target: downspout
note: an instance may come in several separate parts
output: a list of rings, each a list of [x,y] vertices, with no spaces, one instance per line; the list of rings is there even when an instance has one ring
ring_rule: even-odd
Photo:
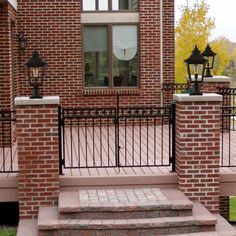
[[[161,84],[160,88],[162,88],[163,78],[163,0],[160,0],[160,86]],[[161,105],[162,107],[164,103],[163,98],[163,94],[161,89],[160,93],[161,97]]]

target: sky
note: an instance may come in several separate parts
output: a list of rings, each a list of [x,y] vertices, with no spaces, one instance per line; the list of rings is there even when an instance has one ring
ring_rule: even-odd
[[[212,31],[212,35],[211,39],[213,40],[218,37],[220,36],[224,36],[233,42],[236,42],[236,0],[205,0],[205,1],[210,7],[209,12],[209,16],[214,19],[215,19],[215,30]],[[186,0],[175,0],[175,11],[176,11],[175,15],[175,19],[177,22],[180,17],[179,6],[183,4],[185,4]],[[193,4],[197,0],[189,0],[189,3]]]

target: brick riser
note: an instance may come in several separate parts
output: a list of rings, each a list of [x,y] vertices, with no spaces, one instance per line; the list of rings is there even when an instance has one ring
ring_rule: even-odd
[[[173,210],[160,210],[140,211],[134,211],[114,212],[77,212],[73,213],[72,211],[71,213],[65,212],[67,213],[60,212],[59,219],[132,219],[130,218],[137,219],[151,218],[166,217],[170,217],[187,216],[191,216],[192,214],[192,209],[188,209],[184,210],[185,209],[177,210]]]
[[[88,230],[90,229],[84,230],[64,229],[52,231],[39,231],[39,232],[38,236],[141,236],[162,235],[183,234],[187,233],[204,232],[210,232],[215,231],[215,226],[213,225],[211,226],[180,226],[164,228],[157,228],[135,229],[117,229],[111,230],[113,229],[95,230]]]

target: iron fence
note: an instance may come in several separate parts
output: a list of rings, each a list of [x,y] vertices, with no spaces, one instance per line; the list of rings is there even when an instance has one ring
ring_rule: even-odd
[[[236,131],[236,114],[233,112],[231,112],[230,117],[229,114],[226,118],[225,113],[225,112],[232,111],[234,111],[234,107],[236,107],[236,88],[218,88],[218,94],[222,95],[223,98],[222,105],[225,108],[223,109],[222,110],[222,115],[224,115],[224,123],[221,125],[224,125],[223,129],[226,130],[230,129],[234,131]]]
[[[221,116],[221,166],[224,167],[236,167],[236,155],[235,144],[236,136],[235,127],[236,107],[234,106],[225,106],[220,109],[222,109]]]
[[[170,107],[123,107],[119,105],[119,96],[116,107],[96,108],[76,108],[68,109],[59,108],[59,122],[60,174],[63,168],[98,168],[131,167],[170,166],[172,163],[172,170],[175,171],[175,147],[174,117],[174,105]]]
[[[164,106],[169,106],[173,101],[173,94],[186,93],[188,91],[189,87],[190,86],[186,83],[173,83],[169,82],[167,83],[163,83],[162,86],[162,92],[163,102]]]
[[[15,111],[0,111],[0,173],[8,173],[17,172],[17,160],[16,162],[17,154],[17,146],[14,135],[15,125],[16,120],[15,115]]]

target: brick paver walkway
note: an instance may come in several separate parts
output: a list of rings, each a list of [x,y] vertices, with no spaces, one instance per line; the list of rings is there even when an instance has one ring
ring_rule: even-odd
[[[102,205],[102,206],[107,205],[122,206],[120,205],[126,206],[129,204],[140,205],[151,204],[155,204],[161,202],[167,202],[168,200],[162,192],[157,188],[141,188],[139,189],[98,189],[80,190],[78,195],[81,207],[83,206]]]

